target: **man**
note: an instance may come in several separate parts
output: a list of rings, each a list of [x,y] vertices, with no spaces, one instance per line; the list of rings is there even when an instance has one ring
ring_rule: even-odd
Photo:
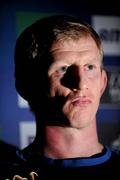
[[[28,101],[31,110],[34,114],[36,119],[36,136],[33,143],[28,147],[21,151],[18,156],[23,160],[22,162],[12,166],[10,176],[15,179],[52,179],[85,179],[89,178],[96,179],[104,177],[108,179],[114,179],[119,173],[120,158],[118,154],[99,142],[96,125],[96,115],[99,105],[101,97],[106,87],[107,81],[106,71],[103,68],[103,51],[100,38],[93,28],[86,23],[75,17],[60,15],[45,18],[38,21],[26,29],[17,40],[15,52],[15,82],[16,88],[19,94]],[[6,177],[9,179],[9,172]]]

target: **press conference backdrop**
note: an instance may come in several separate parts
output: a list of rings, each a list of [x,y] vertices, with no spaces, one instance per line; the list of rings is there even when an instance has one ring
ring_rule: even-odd
[[[14,3],[9,2],[3,3],[0,9],[0,47],[0,78],[0,139],[6,142],[17,146],[23,148],[33,141],[35,134],[36,130],[36,126],[33,114],[29,110],[27,102],[21,97],[17,93],[15,89],[14,80],[14,51],[15,43],[17,38],[24,29],[40,18],[51,15],[56,14],[61,14],[61,13],[80,16],[85,20],[89,22],[94,27],[101,37],[104,49],[104,61],[105,67],[107,71],[108,77],[108,85],[106,90],[101,101],[100,109],[97,114],[97,122],[99,137],[102,142],[118,149],[120,149],[120,16],[117,14],[103,13],[101,14],[92,12],[86,6],[82,7],[80,3],[75,6],[76,10],[72,10],[72,4],[70,9],[67,9],[64,3],[61,2],[58,7],[55,3],[51,5],[50,3],[43,4],[37,1],[30,1],[29,4],[24,2]],[[86,7],[87,10],[85,14]],[[79,5],[79,9],[77,6]]]

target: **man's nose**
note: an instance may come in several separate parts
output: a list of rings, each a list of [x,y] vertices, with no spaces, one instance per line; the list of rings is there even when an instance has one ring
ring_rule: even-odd
[[[77,90],[82,90],[87,88],[87,82],[84,71],[80,66],[76,65],[73,65],[69,67],[65,75],[64,76],[61,80],[62,85],[63,85],[72,90],[76,89]]]

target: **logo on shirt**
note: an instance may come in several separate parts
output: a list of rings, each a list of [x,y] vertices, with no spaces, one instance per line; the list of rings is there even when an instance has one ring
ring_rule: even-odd
[[[35,172],[30,172],[29,174],[29,178],[23,177],[22,177],[19,175],[14,175],[13,179],[12,180],[36,180],[36,179],[38,176],[39,175]],[[4,179],[6,180],[10,180],[11,179]]]

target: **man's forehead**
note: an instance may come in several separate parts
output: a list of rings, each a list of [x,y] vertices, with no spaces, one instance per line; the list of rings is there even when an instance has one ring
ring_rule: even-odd
[[[61,51],[64,49],[64,50],[67,49],[67,51],[70,47],[70,51],[72,47],[74,51],[77,50],[75,51],[80,51],[82,49],[92,48],[93,47],[98,49],[98,48],[95,41],[94,40],[91,36],[84,36],[82,37],[78,37],[78,39],[77,40],[70,38],[63,39],[53,42],[52,46],[51,47],[50,52]]]

